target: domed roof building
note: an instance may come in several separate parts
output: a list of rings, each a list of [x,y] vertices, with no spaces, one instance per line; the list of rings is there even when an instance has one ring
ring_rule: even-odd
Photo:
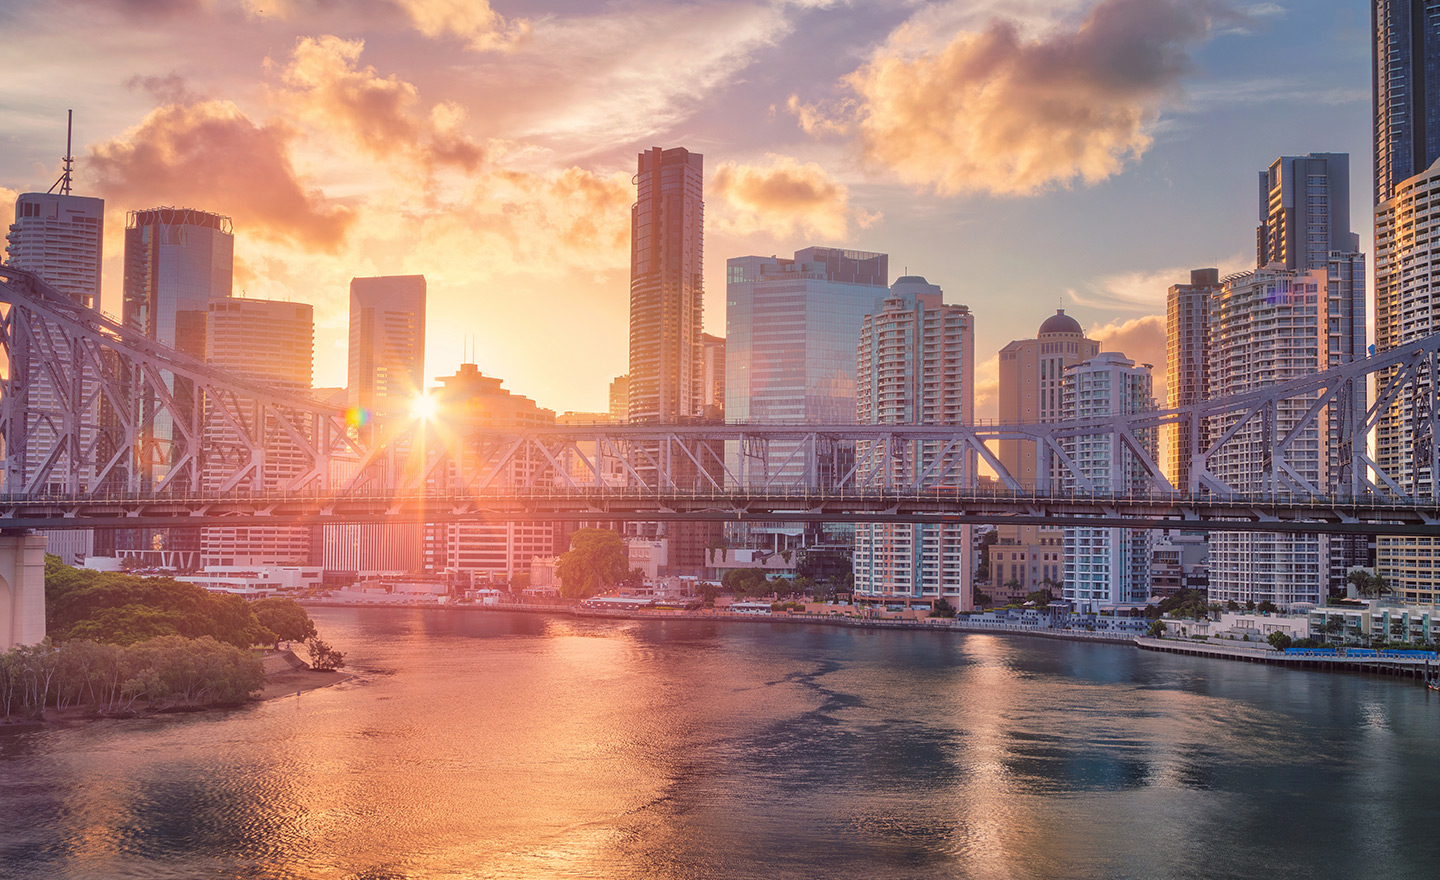
[[[1037,337],[1042,337],[1061,334],[1077,336],[1083,336],[1083,330],[1080,324],[1073,317],[1066,315],[1063,309],[1058,309],[1056,314],[1046,319],[1039,328]]]

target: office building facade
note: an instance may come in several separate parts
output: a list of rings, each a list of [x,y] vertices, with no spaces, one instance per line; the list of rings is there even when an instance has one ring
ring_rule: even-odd
[[[377,422],[389,417],[407,418],[414,400],[424,387],[424,370],[427,284],[423,274],[353,278],[350,287],[348,373],[349,404]]]
[[[1094,612],[1104,608],[1144,605],[1150,593],[1150,536],[1147,530],[1112,528],[1065,528],[1064,533],[1064,563],[1063,598],[1082,610]],[[1061,383],[1062,418],[1067,421],[1097,419],[1153,411],[1154,405],[1151,365],[1139,365],[1118,353],[1106,352],[1065,370]],[[1115,432],[1067,438],[1063,443],[1067,454],[1089,485],[1071,477],[1063,482],[1067,488],[1120,494],[1145,491],[1149,485],[1146,464]],[[1157,436],[1155,430],[1138,430],[1136,436],[1152,462],[1157,458]]]
[[[856,344],[866,315],[876,312],[889,294],[887,254],[825,247],[811,247],[796,251],[793,258],[746,256],[727,260],[726,323],[728,350],[725,412],[729,420],[748,423],[849,424],[856,420]],[[816,450],[777,440],[761,455],[743,456],[737,443],[725,452],[732,471],[762,483],[772,477],[784,484],[827,463],[813,459]],[[850,542],[854,530],[850,526],[808,527],[793,522],[739,525],[730,531],[737,543],[783,551],[802,543]],[[854,448],[846,448],[837,460],[848,470]]]
[[[681,418],[703,416],[704,345],[702,336],[703,302],[703,156],[684,149],[653,149],[639,154],[636,203],[632,209],[632,235],[629,362],[629,422],[673,423]]]
[[[208,304],[206,361],[233,374],[300,397],[310,393],[313,380],[314,328],[313,307],[303,303],[223,297]],[[264,437],[265,457],[263,468],[248,471],[239,481],[231,482],[226,477],[242,471],[248,455],[233,425],[211,407],[205,414],[206,459],[202,475],[205,490],[213,492],[244,490],[259,492],[285,490],[291,481],[307,473],[313,464],[282,426],[273,421],[247,426]],[[203,529],[201,552],[203,566],[286,566],[319,564],[319,529],[302,526],[251,526],[241,522]]]
[[[916,275],[898,278],[878,312],[863,318],[857,350],[857,420],[862,424],[918,425],[973,424],[974,415],[974,320],[964,305],[945,305],[941,288]],[[854,560],[855,598],[859,602],[887,606],[933,608],[940,599],[959,611],[973,610],[973,526],[954,524],[861,524],[855,527]],[[888,478],[902,485],[923,473],[943,474],[941,488],[970,489],[975,485],[976,464],[974,451],[946,451],[946,443],[915,441],[905,457],[871,457],[864,440],[857,447],[861,485]],[[876,472],[877,460],[894,470],[888,475]]]
[[[104,224],[104,200],[68,194],[68,171],[64,193],[22,193],[16,200],[14,218],[7,235],[7,262],[13,267],[35,273],[48,284],[87,308],[99,306]],[[15,338],[10,358],[21,367],[13,372],[24,377],[24,386],[13,391],[27,396],[27,409],[33,414],[27,419],[25,443],[6,451],[6,491],[21,491],[33,485],[81,491],[90,489],[94,476],[94,460],[100,449],[87,454],[80,467],[79,485],[67,486],[60,477],[41,478],[42,463],[56,436],[55,429],[40,413],[81,405],[68,399],[75,389],[58,389],[36,353],[25,350],[23,338]],[[93,532],[87,530],[43,531],[48,540],[47,552],[60,556],[67,564],[77,564],[93,552]],[[88,364],[82,369],[79,400],[89,400],[94,392],[94,368]],[[82,436],[82,446],[91,451],[98,439],[93,429]],[[68,344],[62,339],[53,340],[61,357],[69,357]]]
[[[127,327],[197,360],[205,359],[210,301],[232,295],[234,238],[230,217],[190,208],[163,207],[128,213],[125,237],[122,320]],[[180,462],[175,440],[179,429],[198,437],[203,429],[203,402],[190,381],[162,371],[163,388],[142,387],[136,404],[141,430],[138,478],[145,492],[163,483],[180,488],[200,489],[200,467],[192,461],[181,474],[170,473]],[[144,565],[190,570],[200,566],[201,529],[122,530],[115,534],[115,553]],[[175,403],[174,411],[162,411],[158,402],[164,394]]]

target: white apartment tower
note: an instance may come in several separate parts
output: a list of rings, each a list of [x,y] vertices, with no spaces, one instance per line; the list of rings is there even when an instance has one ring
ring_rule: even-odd
[[[1212,393],[1218,397],[1263,389],[1289,380],[1303,378],[1338,364],[1332,350],[1330,276],[1324,268],[1301,272],[1283,269],[1261,269],[1228,277],[1212,299],[1210,364]],[[1285,607],[1301,601],[1320,604],[1329,586],[1330,541],[1326,535],[1302,534],[1215,532],[1210,537],[1210,600],[1222,602],[1270,601]],[[1209,470],[1221,481],[1243,493],[1274,492],[1263,472],[1265,436],[1262,419],[1252,419],[1209,459]],[[1287,461],[1300,477],[1325,491],[1333,491],[1339,476],[1338,448],[1324,428],[1304,432],[1287,450]],[[1277,405],[1271,430],[1275,438],[1286,436],[1304,418],[1314,400],[1293,397]],[[1211,420],[1210,435],[1218,438],[1230,430],[1242,415],[1236,413]]]
[[[256,299],[224,298],[210,301],[208,309],[206,359],[211,364],[274,389],[300,395],[309,394],[313,378],[313,307],[307,304]],[[263,426],[266,452],[264,471],[251,471],[240,484],[227,487],[221,483],[222,475],[232,474],[248,457],[236,431],[218,412],[207,410],[205,417],[206,465],[202,477],[206,491],[240,490],[275,491],[284,489],[289,481],[309,470],[310,462],[280,425],[272,423]],[[317,529],[301,526],[250,526],[241,524],[204,528],[201,540],[201,561],[204,566],[248,566],[303,565],[316,563]]]
[[[942,289],[919,276],[903,276],[894,283],[879,312],[864,317],[857,352],[857,420],[862,424],[924,425],[971,424],[974,416],[974,321],[969,309],[961,305],[944,305]],[[866,524],[856,526],[854,563],[856,599],[866,603],[930,608],[942,598],[953,608],[964,611],[973,609],[972,526],[964,525]],[[960,490],[973,487],[975,476],[974,452],[944,452],[942,443],[917,442],[906,459],[905,469],[889,476],[902,483],[925,471],[948,473],[947,483]],[[866,442],[857,447],[857,460],[870,460]],[[873,480],[878,474],[862,465],[861,481]],[[941,455],[955,455],[953,463],[939,460]]]
[[[1150,592],[1150,540],[1148,531],[1117,528],[1065,528],[1064,533],[1064,567],[1063,598],[1088,611],[1146,603]],[[1139,365],[1118,353],[1104,352],[1066,370],[1060,386],[1063,420],[1103,419],[1154,410],[1153,383],[1150,365]],[[1065,451],[1096,492],[1107,493],[1144,492],[1149,480],[1144,462],[1114,433],[1077,436],[1064,441]],[[1156,431],[1144,430],[1137,436],[1152,461],[1157,455]],[[1067,479],[1067,488],[1083,488],[1077,479]]]

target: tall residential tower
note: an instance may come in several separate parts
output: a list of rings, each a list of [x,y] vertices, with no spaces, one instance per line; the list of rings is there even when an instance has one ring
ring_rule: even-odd
[[[863,320],[857,352],[857,418],[861,424],[910,425],[974,424],[974,319],[967,306],[943,304],[943,291],[920,276],[903,276],[894,283],[880,310]],[[956,524],[861,524],[856,525],[854,559],[855,597],[862,602],[932,608],[942,599],[957,611],[973,610],[972,526]],[[961,490],[973,488],[976,474],[975,452],[953,450],[941,442],[916,441],[904,457],[879,456],[894,471],[888,476],[903,485],[923,473],[947,474],[946,486]],[[862,441],[857,452],[861,483],[878,478],[867,445],[875,441]]]

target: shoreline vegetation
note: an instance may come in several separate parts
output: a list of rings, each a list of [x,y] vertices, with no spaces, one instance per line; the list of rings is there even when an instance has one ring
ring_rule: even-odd
[[[74,569],[47,555],[45,579],[47,639],[0,654],[0,724],[24,724],[103,718],[124,718],[237,706],[325,686],[348,678],[335,671],[344,665],[344,656],[320,639],[305,609],[289,598],[249,602],[237,596],[215,594],[176,579]],[[288,648],[281,651],[280,642],[304,642],[311,662],[307,665]]]

